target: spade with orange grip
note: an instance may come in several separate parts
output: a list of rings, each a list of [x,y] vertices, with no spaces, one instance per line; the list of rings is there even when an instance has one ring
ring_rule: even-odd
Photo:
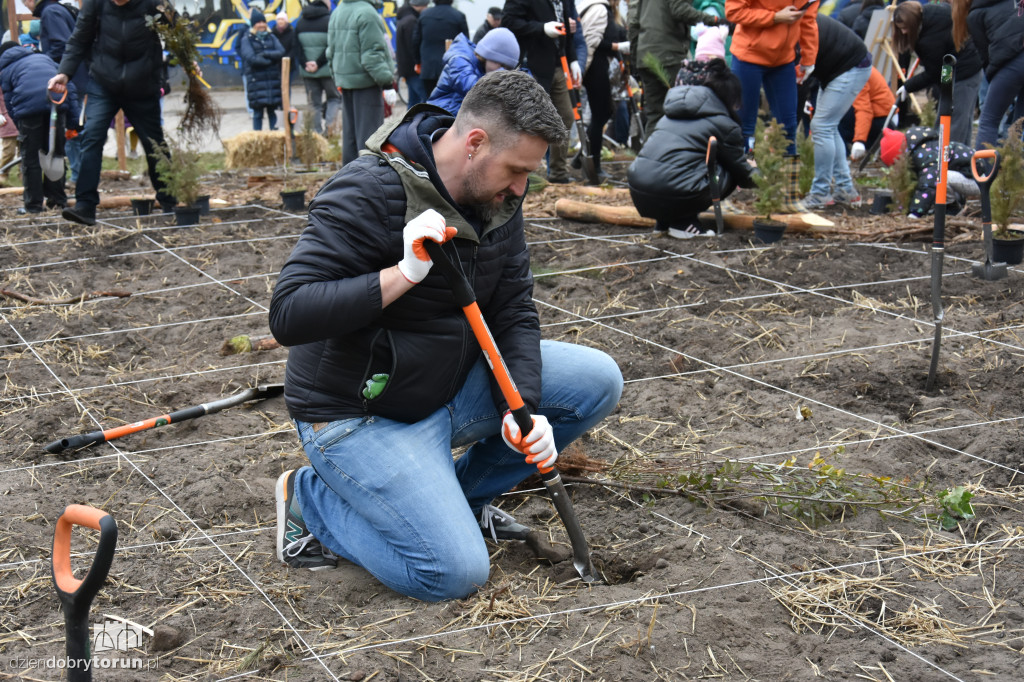
[[[983,226],[983,237],[986,258],[984,264],[973,264],[971,273],[976,277],[990,281],[1002,279],[1008,276],[1007,264],[994,262],[993,253],[992,218],[991,208],[990,189],[1000,167],[1001,157],[998,151],[994,149],[975,150],[971,160],[972,174],[981,191],[980,201]],[[978,161],[984,159],[991,159],[990,171],[986,175],[979,169]]]
[[[66,634],[67,678],[70,682],[88,682],[91,678],[92,661],[90,648],[89,611],[93,600],[105,581],[113,560],[118,531],[116,522],[108,513],[86,505],[72,504],[67,506],[56,523],[53,541],[51,563],[52,577],[60,602],[65,621]],[[99,543],[90,568],[82,580],[75,578],[71,565],[71,532],[75,525],[100,530]]]
[[[581,147],[580,158],[584,172],[589,182],[596,184],[600,181],[592,155],[586,129],[581,118],[579,96],[576,90],[576,85],[573,81],[566,57],[564,53],[560,58],[573,111],[574,118]]]
[[[532,417],[519,392],[478,306],[474,291],[465,276],[454,265],[437,242],[425,238],[422,243],[435,266],[439,268],[451,287],[456,304],[462,308],[517,424],[522,435],[529,434],[533,427]],[[540,475],[556,509],[567,530],[573,553],[573,564],[584,582],[595,582],[597,578],[590,556],[588,545],[571,501],[568,497],[558,472],[555,468],[539,469]]]

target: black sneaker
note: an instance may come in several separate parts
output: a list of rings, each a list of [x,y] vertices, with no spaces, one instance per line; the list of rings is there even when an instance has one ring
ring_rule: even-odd
[[[18,215],[22,215],[39,214],[43,213],[43,209],[40,207],[31,206],[33,207],[19,207],[16,212]]]
[[[294,470],[289,470],[280,475],[275,486],[275,493],[277,513],[277,556],[280,561],[294,568],[307,568],[314,571],[337,568],[337,556],[321,544],[308,530],[297,509],[292,503],[294,499]]]
[[[75,206],[64,208],[61,212],[62,217],[67,220],[88,226],[92,226],[96,224],[95,209],[90,210],[76,204]]]
[[[510,515],[489,504],[482,507],[479,522],[483,535],[496,541],[503,540],[525,540],[530,531],[529,528],[519,523]]]

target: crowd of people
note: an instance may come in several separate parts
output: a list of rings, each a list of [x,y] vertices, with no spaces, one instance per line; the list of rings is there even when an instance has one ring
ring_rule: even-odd
[[[305,0],[298,16],[289,17],[282,4],[275,14],[252,2],[235,41],[253,130],[276,129],[282,102],[281,59],[290,57],[292,69],[284,80],[304,84],[312,130],[329,135],[340,132],[343,164],[353,161],[398,101],[402,82],[409,108],[425,102],[455,115],[474,82],[494,70],[523,70],[544,88],[569,131],[574,127],[573,90],[585,101],[586,183],[605,182],[600,153],[607,139],[623,144],[631,132],[626,93],[638,91],[641,110],[631,129],[646,139],[664,140],[658,126],[688,134],[704,114],[689,109],[696,100],[677,88],[707,88],[739,129],[737,149],[731,148],[734,135],[720,136],[720,165],[727,168],[751,150],[762,101],[789,138],[787,208],[816,210],[836,204],[856,205],[861,201],[849,169],[880,141],[884,121],[914,123],[906,102],[909,94],[936,89],[944,54],[956,55],[951,139],[971,149],[997,144],[1008,123],[1024,114],[1024,21],[1014,0],[952,0],[937,2],[865,0],[635,0],[510,0],[491,8],[475,31],[451,0],[406,0],[397,10],[394,37],[383,21],[378,0]],[[153,0],[96,0],[83,5],[55,0],[25,0],[36,18],[19,40],[5,40],[9,69],[20,70],[25,52],[42,52],[57,68],[50,94],[71,93],[58,104],[58,123],[67,134],[56,153],[67,154],[78,205],[67,217],[88,224],[94,220],[96,155],[105,138],[107,114],[123,108],[148,157],[163,140],[156,98],[138,96],[167,78],[145,78],[141,70],[159,70],[159,42],[149,31],[137,55],[114,54],[104,28],[82,23],[108,14],[120,23],[142,22],[159,12]],[[645,148],[630,173],[630,187],[644,215],[668,216],[664,209],[684,197],[704,195],[703,185],[687,186],[683,178],[692,175],[692,158],[660,148]],[[48,152],[46,136],[49,102],[44,93],[0,93],[0,132],[6,165],[21,147]],[[889,42],[899,59],[901,80],[891,85],[873,63],[864,41],[877,11],[891,14]],[[582,152],[572,156],[568,142],[559,142],[546,154],[546,177],[552,184],[577,181]],[[814,144],[814,178],[809,194],[801,198],[797,190],[796,132],[802,121]],[[35,212],[66,203],[58,189],[26,188],[24,211]],[[698,234],[697,206],[667,226],[676,236]],[[150,173],[162,204],[174,203],[161,189],[151,162]],[[101,72],[89,80],[99,62],[133,69]],[[38,171],[26,160],[23,175],[34,185]],[[706,140],[693,139],[692,157],[703,154]],[[722,102],[725,81],[739,90]],[[71,111],[79,100],[89,102],[82,115]],[[749,174],[743,170],[730,176],[744,185]],[[86,149],[85,176],[79,177]]]

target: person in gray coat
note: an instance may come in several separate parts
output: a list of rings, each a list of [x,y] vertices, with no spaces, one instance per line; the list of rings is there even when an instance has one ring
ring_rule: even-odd
[[[328,29],[331,11],[330,0],[313,0],[304,7],[294,28],[298,49],[301,53],[299,64],[299,71],[307,94],[308,114],[313,123],[313,130],[318,133],[329,132],[336,123],[341,104],[341,96],[334,83],[326,55],[328,40]]]

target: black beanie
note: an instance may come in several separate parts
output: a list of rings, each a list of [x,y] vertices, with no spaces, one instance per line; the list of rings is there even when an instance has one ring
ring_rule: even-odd
[[[15,41],[6,41],[0,45],[0,57],[8,50],[15,47],[19,47],[21,45]]]
[[[250,15],[250,26],[254,26],[256,24],[261,22],[266,23],[266,19],[264,13],[258,8],[252,8]]]

